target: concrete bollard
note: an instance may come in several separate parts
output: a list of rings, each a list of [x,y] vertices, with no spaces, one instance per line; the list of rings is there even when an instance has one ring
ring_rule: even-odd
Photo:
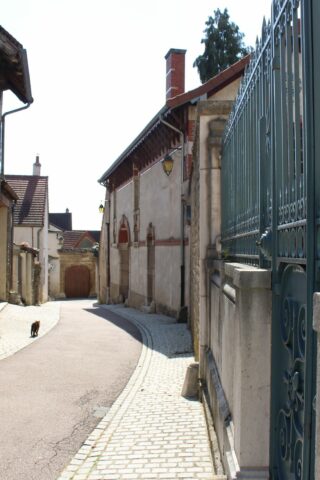
[[[198,397],[198,389],[199,367],[199,363],[197,362],[193,362],[195,363],[190,364],[187,369],[183,387],[182,390],[181,395],[186,398],[191,398]]]

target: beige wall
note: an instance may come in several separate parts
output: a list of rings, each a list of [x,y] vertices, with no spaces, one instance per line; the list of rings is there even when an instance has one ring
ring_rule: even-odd
[[[161,162],[159,162],[141,174],[140,179],[140,239],[145,240],[149,224],[151,221],[155,228],[155,235],[156,239],[167,239],[171,237],[176,239],[180,238],[180,207],[181,189],[180,185],[181,177],[181,170],[180,152],[176,152],[173,156],[174,160],[174,166],[170,176],[165,175],[162,168]]]
[[[41,266],[40,279],[41,277],[40,300],[41,303],[45,303],[48,299],[48,230],[47,213],[45,216],[46,220],[43,227],[28,227],[16,225],[14,228],[14,243],[18,245],[27,242],[33,249],[39,249],[39,262]]]
[[[226,264],[217,260],[212,266],[215,281],[210,283],[211,313],[209,320],[209,332],[207,347],[201,359],[204,365],[204,378],[209,394],[209,402],[224,464],[228,478],[269,478],[270,391],[271,339],[271,271],[238,264]],[[222,407],[222,392],[231,416],[226,420]]]
[[[59,229],[51,225],[50,224],[48,234],[48,293],[50,298],[58,298],[60,295],[60,260],[58,251],[61,247],[61,244],[59,242],[59,236],[63,236],[63,232]]]
[[[180,185],[181,175],[181,165],[180,160],[181,154],[178,150],[174,155],[174,167],[170,176],[165,176],[160,161],[140,174],[140,219],[139,242],[134,243],[133,232],[134,212],[133,197],[134,193],[132,181],[117,190],[116,195],[116,216],[118,229],[123,215],[128,219],[130,230],[129,261],[129,304],[139,308],[147,302],[147,248],[146,243],[148,231],[151,223],[154,230],[155,240],[155,259],[154,298],[157,308],[172,314],[176,314],[180,305],[180,270],[181,258],[180,239],[181,189]],[[120,259],[118,245],[112,243],[110,251],[110,259],[111,287],[110,293],[112,301],[119,301]],[[113,238],[114,194],[111,194],[110,217],[110,229],[111,243]],[[100,271],[107,261],[106,252],[106,246],[102,239],[101,244],[103,251],[100,258]],[[100,291],[104,292],[105,274],[100,272]]]
[[[8,280],[7,276],[8,254],[8,208],[3,205],[0,209],[0,300],[7,300],[7,284]]]

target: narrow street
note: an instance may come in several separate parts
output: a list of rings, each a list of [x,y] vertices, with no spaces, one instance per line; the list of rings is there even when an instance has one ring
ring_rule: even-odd
[[[55,480],[90,433],[105,414],[126,385],[135,368],[141,352],[141,337],[137,329],[128,321],[100,307],[90,300],[73,300],[62,302],[60,322],[46,335],[12,356],[0,361],[0,409],[1,427],[0,450],[0,480]]]

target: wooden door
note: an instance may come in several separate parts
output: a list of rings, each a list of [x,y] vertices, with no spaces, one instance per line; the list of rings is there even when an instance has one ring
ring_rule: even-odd
[[[90,292],[90,271],[86,266],[76,265],[68,268],[65,273],[65,294],[67,298],[79,298],[88,297]]]

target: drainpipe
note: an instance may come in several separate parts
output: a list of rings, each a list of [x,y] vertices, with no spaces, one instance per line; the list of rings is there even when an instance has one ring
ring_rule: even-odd
[[[180,227],[181,231],[181,237],[180,252],[181,256],[180,275],[181,282],[180,303],[180,307],[183,307],[185,304],[185,258],[184,235],[184,209],[183,187],[184,165],[185,150],[184,141],[185,143],[184,133],[180,130],[164,120],[160,114],[159,121],[166,126],[179,134],[181,139],[181,149],[182,153],[181,166],[181,215],[180,217],[181,223]]]
[[[30,107],[31,103],[32,102],[28,102],[27,104],[22,107],[6,112],[1,116],[1,169],[0,174],[2,178],[4,175],[4,157],[5,137],[5,118],[6,116],[26,109]]]

